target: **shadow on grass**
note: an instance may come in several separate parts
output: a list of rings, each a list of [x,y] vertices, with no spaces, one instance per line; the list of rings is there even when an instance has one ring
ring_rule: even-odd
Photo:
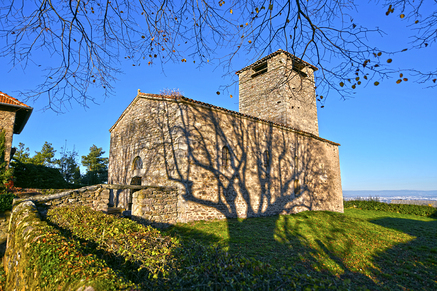
[[[379,265],[384,271],[383,276],[391,281],[396,281],[398,286],[403,289],[422,290],[437,290],[437,220],[431,221],[424,221],[408,219],[387,217],[385,218],[370,220],[369,222],[388,228],[394,229],[410,235],[416,238],[406,243],[399,244],[389,249],[375,258],[375,263]]]
[[[56,224],[48,220],[44,220],[50,225],[60,231],[61,235],[69,241],[78,241],[80,245],[77,250],[84,256],[91,254],[95,256],[106,263],[110,268],[116,272],[117,276],[127,282],[132,282],[136,284],[144,283],[144,278],[149,278],[151,274],[147,269],[143,268],[139,270],[142,264],[141,262],[127,260],[124,256],[111,252],[106,251],[98,242],[91,240],[86,240],[74,235],[71,231]]]
[[[404,219],[385,218],[371,221],[367,221],[332,212],[304,212],[300,214],[271,217],[243,219],[231,219],[221,222],[200,222],[173,226],[167,233],[172,234],[179,234],[182,238],[189,239],[193,238],[205,244],[221,245],[230,253],[266,262],[279,270],[283,268],[292,268],[300,273],[331,281],[334,286],[345,287],[355,290],[362,289],[379,290],[383,289],[400,290],[437,290],[437,263],[437,221],[426,222]]]
[[[358,272],[350,271],[342,261],[342,257],[332,250],[326,239],[336,240],[329,236],[346,231],[339,229],[332,229],[329,235],[321,240],[310,240],[301,234],[302,229],[317,233],[320,226],[304,213],[295,215],[244,219],[229,219],[225,221],[212,222],[213,226],[208,227],[208,223],[202,222],[187,225],[181,224],[172,227],[167,233],[174,235],[179,234],[182,238],[189,239],[193,238],[205,244],[221,245],[231,254],[259,260],[272,266],[278,270],[284,269],[292,269],[301,274],[306,274],[312,277],[331,283],[334,289],[346,289],[353,288],[354,290],[379,289],[378,285],[365,275]],[[335,274],[335,271],[323,267],[319,257],[320,252],[324,253],[325,259],[336,263],[339,269],[345,270],[342,275]],[[328,212],[317,212],[324,218],[332,216],[337,217],[342,215]],[[303,218],[298,221],[294,218]],[[304,287],[300,285],[299,289]],[[289,223],[291,221],[296,223]]]

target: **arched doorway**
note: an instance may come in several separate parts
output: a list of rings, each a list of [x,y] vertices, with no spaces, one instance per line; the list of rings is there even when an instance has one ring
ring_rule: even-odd
[[[137,191],[139,190],[137,190],[131,189],[129,192],[128,207],[127,211],[132,211],[132,207],[133,193]],[[136,176],[131,179],[130,185],[141,185],[141,177],[137,176]]]

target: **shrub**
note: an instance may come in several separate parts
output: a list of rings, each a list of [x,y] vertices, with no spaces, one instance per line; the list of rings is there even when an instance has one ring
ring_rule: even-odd
[[[158,230],[148,226],[144,226],[127,219],[122,219],[95,211],[87,207],[81,206],[77,207],[62,207],[49,210],[47,218],[50,222],[63,229],[65,235],[74,237],[88,242],[89,246],[88,250],[101,257],[113,267],[124,274],[123,276],[134,282],[139,282],[146,278],[152,278],[165,277],[168,273],[168,269],[171,265],[173,261],[172,251],[177,243],[176,239],[167,236],[162,236]],[[91,251],[93,247],[96,251]]]
[[[333,284],[332,280],[312,277],[306,274],[302,274],[291,268],[283,268],[279,270],[268,264],[234,255],[230,255],[219,247],[205,246],[193,240],[184,242],[168,236],[164,236],[157,230],[149,226],[143,226],[129,220],[103,214],[84,207],[77,207],[71,208],[63,207],[49,210],[47,219],[56,226],[62,228],[63,235],[73,238],[82,242],[82,252],[90,254],[107,263],[119,276],[125,280],[135,283],[140,290],[275,290],[325,289],[343,290],[347,288],[338,284]]]
[[[7,210],[12,210],[12,205],[14,197],[14,194],[10,193],[3,193],[5,194],[0,194],[0,212],[9,211]]]
[[[8,163],[5,159],[6,144],[5,137],[5,131],[0,129],[0,194],[5,191],[6,187],[6,185],[10,179],[11,177],[11,170],[7,168]]]
[[[71,188],[71,185],[66,182],[58,169],[45,166],[41,165],[37,165],[29,163],[22,163],[17,161],[13,161],[12,164],[14,170],[15,184],[16,187],[45,189],[46,188],[55,188],[59,189],[64,188]]]
[[[37,214],[28,207],[24,207],[12,216],[13,221],[11,231],[11,247],[6,251],[10,262],[14,264],[8,264],[9,269],[7,276],[7,285],[18,284],[16,274],[24,274],[27,278],[27,290],[77,290],[80,285],[94,286],[94,290],[124,290],[134,287],[133,283],[119,277],[117,273],[109,267],[105,261],[98,258],[94,255],[83,252],[84,247],[80,241],[64,237],[60,231],[46,222],[41,220]],[[14,251],[21,255],[20,265],[16,265],[15,260],[16,253],[9,253]],[[28,216],[20,219],[24,215]],[[26,241],[22,241],[25,236]]]
[[[437,218],[437,209],[433,207],[429,206],[425,206],[408,204],[391,204],[380,202],[376,199],[373,198],[368,200],[357,199],[357,200],[344,201],[344,208],[357,208],[365,210],[375,210],[414,215],[428,217],[433,217]]]

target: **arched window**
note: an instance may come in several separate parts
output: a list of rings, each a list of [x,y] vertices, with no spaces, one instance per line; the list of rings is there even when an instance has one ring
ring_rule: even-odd
[[[143,166],[142,159],[138,156],[136,156],[133,161],[132,169],[134,170],[138,170],[143,168]]]
[[[132,178],[131,181],[130,185],[141,185],[141,177],[137,176],[136,176]]]
[[[224,146],[222,149],[222,165],[223,169],[228,169],[230,165],[230,152],[228,146]]]
[[[266,167],[267,168],[270,164],[270,156],[268,150],[265,150],[263,154],[263,163],[264,167]]]

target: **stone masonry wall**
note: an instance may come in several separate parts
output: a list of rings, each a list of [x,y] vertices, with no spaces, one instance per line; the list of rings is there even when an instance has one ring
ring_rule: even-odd
[[[33,202],[29,201],[25,201],[14,208],[12,212],[12,218],[10,222],[6,253],[3,259],[3,264],[6,274],[6,290],[24,290],[32,285],[32,279],[33,272],[28,271],[29,267],[27,261],[28,251],[27,251],[29,236],[33,234],[34,229],[41,221],[37,210]]]
[[[55,207],[79,205],[90,207],[95,210],[106,212],[118,190],[125,190],[134,191],[134,209],[132,218],[142,223],[151,224],[155,226],[167,226],[176,222],[177,212],[176,201],[177,203],[178,192],[176,188],[115,185],[100,184],[51,195],[43,195],[14,200],[12,212],[5,212],[0,222],[2,227],[1,231],[7,234],[7,247],[3,262],[6,273],[6,290],[33,290],[38,284],[35,266],[29,265],[28,258],[31,254],[28,247],[45,228],[41,218],[46,215],[48,208]],[[76,287],[72,290],[95,290],[92,288],[86,288],[87,283],[80,281],[82,287]],[[60,284],[60,288],[67,288]],[[72,286],[67,286],[70,291]],[[64,282],[68,285],[68,281]]]
[[[316,99],[314,85],[314,72],[309,66],[293,70],[293,61],[285,52],[278,54],[274,55],[266,60],[268,67],[267,72],[259,75],[254,75],[255,71],[251,68],[245,70],[239,73],[239,112],[289,126],[293,128],[305,131],[318,136],[318,123]]]
[[[114,206],[121,206],[123,205],[116,205],[119,199],[126,199],[118,197],[121,193],[145,193],[145,196],[155,195],[152,202],[158,205],[162,205],[166,204],[168,200],[167,197],[177,197],[176,190],[178,189],[155,186],[143,186],[121,185],[117,185],[99,184],[78,189],[70,190],[55,194],[34,196],[20,199],[14,199],[14,206],[25,201],[32,201],[37,205],[39,213],[44,216],[45,216],[49,208],[67,206],[87,206],[94,210],[99,211],[108,212],[108,208]],[[141,204],[143,206],[147,206],[147,202],[142,202],[137,199],[133,205]],[[157,222],[168,222],[163,217],[157,217]],[[145,218],[154,223],[154,217],[148,216]],[[121,207],[127,209],[127,204]],[[166,209],[169,207],[162,207]]]
[[[181,135],[176,133],[180,127],[179,122],[180,122],[179,113],[175,108],[166,103],[152,102],[153,106],[146,100],[141,98],[133,101],[132,106],[124,113],[124,117],[119,124],[111,133],[108,173],[108,184],[131,185],[134,177],[141,177],[141,185],[156,186],[177,186],[182,192],[185,187],[167,179],[166,169],[173,170],[175,165],[171,163],[171,157],[178,157],[178,160],[183,161],[186,156],[186,145],[184,140]],[[114,206],[127,208],[129,195],[128,191],[119,191],[118,198],[114,200]],[[133,164],[135,157],[140,157],[142,161],[142,169],[134,169]],[[178,197],[178,204],[183,203],[182,197]]]
[[[133,200],[132,219],[145,224],[150,224],[157,227],[165,227],[176,223],[178,216],[177,204],[178,198],[178,190],[175,188],[153,187],[134,192],[133,195]]]
[[[41,215],[45,216],[49,208],[55,207],[79,205],[82,206],[87,206],[97,211],[102,211],[106,212],[108,209],[108,205],[110,197],[110,189],[106,188],[106,185],[98,185],[80,188],[50,195],[41,195],[20,199],[14,199],[14,206],[25,201],[33,201],[38,208]]]
[[[111,145],[109,167],[109,183],[128,184],[134,177],[141,178],[141,185],[157,185],[177,187],[180,192],[177,203],[177,222],[185,222],[195,220],[220,219],[232,217],[251,217],[298,212],[304,210],[320,210],[343,211],[341,183],[338,150],[338,144],[324,140],[313,135],[227,111],[203,104],[190,102],[183,99],[178,100],[140,93],[140,94],[111,130]],[[223,166],[223,149],[226,145],[230,153],[228,167]],[[135,169],[133,162],[137,156],[142,160],[141,169]]]
[[[0,130],[5,130],[5,141],[6,139],[5,148],[5,160],[8,161],[10,160],[10,155],[12,144],[13,135],[13,131],[15,120],[15,112],[13,111],[8,110],[4,108],[0,108]]]

